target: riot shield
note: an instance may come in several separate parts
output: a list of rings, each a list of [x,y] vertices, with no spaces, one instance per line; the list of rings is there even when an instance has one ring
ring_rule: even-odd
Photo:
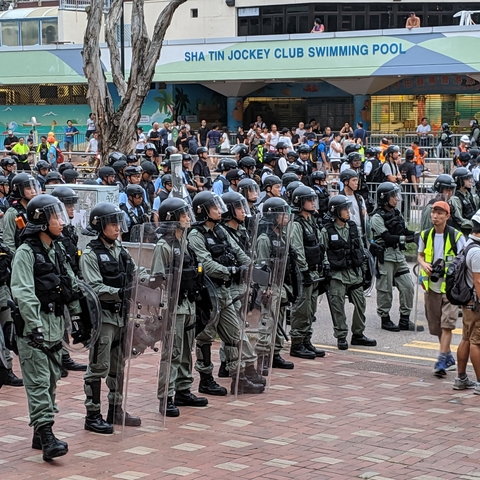
[[[136,261],[137,267],[130,296],[130,307],[125,327],[125,335],[123,351],[124,357],[124,366],[122,402],[124,434],[129,431],[129,420],[127,414],[136,417],[141,417],[143,427],[153,430],[163,428],[170,373],[170,368],[175,328],[184,251],[186,246],[186,231],[176,222],[165,222],[154,228],[158,239],[156,243],[150,242],[153,226],[149,224],[138,225],[133,239],[139,242],[129,242],[129,249],[137,249],[138,253]]]
[[[71,315],[67,307],[65,307],[65,333],[63,339],[63,343],[66,349],[71,351],[75,351],[92,348],[97,341],[100,333],[102,309],[100,301],[98,297],[91,287],[83,281],[77,279],[80,296],[79,300],[82,312],[77,315]]]
[[[369,297],[374,287],[375,283],[376,276],[375,275],[376,271],[375,264],[375,260],[370,251],[364,248],[364,252],[366,257],[366,268],[363,277],[363,288],[365,297]]]
[[[284,330],[278,331],[279,317],[285,318],[286,314],[285,307],[288,302],[284,283],[289,255],[289,239],[293,216],[289,213],[267,213],[263,212],[259,220],[257,234],[252,243],[252,270],[249,291],[242,310],[240,352],[245,352],[245,342],[254,350],[257,357],[257,372],[265,378],[267,389],[270,381],[273,359],[276,343],[281,343],[277,336],[286,335]],[[235,395],[242,394],[241,381],[241,373],[243,369],[248,379],[249,375],[247,362],[240,358],[237,368]]]

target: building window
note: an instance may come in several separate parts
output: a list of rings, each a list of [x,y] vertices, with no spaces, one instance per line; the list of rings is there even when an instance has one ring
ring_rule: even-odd
[[[2,23],[2,46],[19,46],[19,21],[6,21]]]
[[[190,10],[191,16],[191,18],[198,18],[198,9],[195,8]]]
[[[41,19],[42,37],[42,45],[46,45],[51,44],[58,42],[58,19],[49,19],[45,20]]]
[[[21,45],[28,46],[35,45],[39,45],[39,24],[38,20],[34,20],[30,21],[24,21],[20,22],[21,28]]]

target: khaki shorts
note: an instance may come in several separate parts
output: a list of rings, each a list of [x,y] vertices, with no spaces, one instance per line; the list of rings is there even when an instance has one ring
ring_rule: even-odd
[[[456,321],[458,317],[458,307],[450,304],[447,299],[445,294],[434,292],[430,290],[425,292],[424,298],[425,304],[425,313],[427,320],[430,335],[440,336],[442,332],[442,329],[448,329],[453,330],[456,326]]]
[[[476,345],[480,345],[480,312],[476,312],[470,309],[471,308],[462,307],[463,317],[463,323],[462,340],[468,341],[472,344]]]

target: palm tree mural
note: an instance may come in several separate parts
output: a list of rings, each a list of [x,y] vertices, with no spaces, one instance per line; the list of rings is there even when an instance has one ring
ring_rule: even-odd
[[[157,91],[160,96],[154,98],[154,101],[158,103],[158,109],[160,113],[164,113],[169,114],[164,120],[170,122],[174,119],[174,101],[172,92],[162,89]]]
[[[190,104],[189,95],[184,92],[182,88],[175,88],[176,93],[175,104],[175,113],[177,117],[182,116],[183,113],[187,111],[188,107]]]
[[[218,109],[219,114],[218,121],[222,124],[226,124],[227,120],[227,98],[223,95],[217,92],[213,91],[211,96],[211,100],[212,104],[216,105]]]

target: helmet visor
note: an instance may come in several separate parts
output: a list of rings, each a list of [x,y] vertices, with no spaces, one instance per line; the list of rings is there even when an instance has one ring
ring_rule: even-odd
[[[212,212],[216,209],[220,214],[225,214],[228,210],[228,209],[223,200],[220,196],[216,195],[211,199],[211,200],[204,204],[204,207],[206,212],[208,216],[211,216]]]
[[[307,211],[311,211],[320,209],[319,208],[319,202],[318,197],[319,196],[315,195],[308,196],[302,197],[302,208]]]
[[[241,187],[241,192],[248,201],[252,202],[256,202],[260,195],[260,189],[257,183],[253,183],[255,184],[248,185],[244,187]]]
[[[247,202],[245,198],[242,198],[242,199],[232,203],[232,212],[236,218],[240,218],[246,216],[251,216],[251,212]]]
[[[21,183],[18,186],[19,193],[22,198],[29,200],[40,194],[38,183],[33,177],[27,181]]]
[[[97,217],[94,221],[100,222],[101,230],[104,231],[107,225],[113,224],[118,225],[120,229],[120,233],[124,233],[128,231],[128,228],[126,222],[125,216],[123,211],[117,212],[99,217]]]
[[[48,225],[52,225],[63,226],[69,224],[69,218],[67,212],[63,203],[59,202],[45,207],[41,210],[39,209],[35,210],[33,217],[34,220],[38,220],[43,212],[46,217]]]

